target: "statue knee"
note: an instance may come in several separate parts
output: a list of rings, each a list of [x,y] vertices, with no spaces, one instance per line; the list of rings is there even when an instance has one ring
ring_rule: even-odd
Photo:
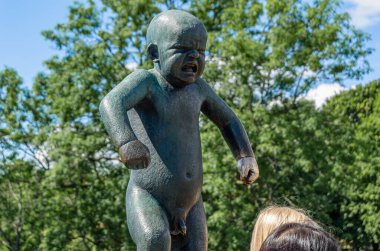
[[[171,238],[170,233],[168,229],[164,229],[166,230],[162,230],[150,232],[145,235],[145,240],[147,248],[147,250],[170,250],[171,240]]]

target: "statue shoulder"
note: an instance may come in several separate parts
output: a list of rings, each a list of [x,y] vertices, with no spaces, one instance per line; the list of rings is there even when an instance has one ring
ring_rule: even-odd
[[[201,92],[203,94],[207,96],[210,92],[213,93],[214,93],[214,91],[212,87],[202,78],[198,78],[196,82],[197,86],[198,85]]]
[[[148,85],[148,86],[152,84],[157,81],[155,76],[150,70],[140,69],[136,69],[125,78],[121,81],[121,85],[123,83],[127,83],[130,85],[134,85],[139,84]]]

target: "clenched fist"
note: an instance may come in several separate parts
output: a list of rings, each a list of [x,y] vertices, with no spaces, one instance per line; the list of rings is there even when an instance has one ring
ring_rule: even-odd
[[[120,161],[129,168],[134,169],[142,169],[148,167],[148,166],[150,162],[150,153],[148,149],[144,144],[137,140],[135,140],[123,145],[119,148],[119,153]]]
[[[259,171],[257,163],[254,157],[243,157],[237,161],[237,167],[240,174],[240,180],[244,182],[244,184],[252,184],[259,176]]]

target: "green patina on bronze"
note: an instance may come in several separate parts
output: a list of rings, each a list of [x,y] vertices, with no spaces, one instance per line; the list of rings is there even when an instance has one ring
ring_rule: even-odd
[[[207,32],[203,24],[194,16],[183,11],[171,10],[162,13],[153,19],[149,26],[147,34],[149,57],[154,61],[154,68],[150,70],[136,70],[115,87],[102,101],[100,107],[101,116],[111,140],[118,150],[122,162],[132,170],[126,196],[127,220],[130,233],[137,246],[137,250],[207,250],[207,226],[201,193],[203,177],[199,122],[200,111],[204,113],[220,130],[236,158],[241,179],[250,184],[257,178],[258,172],[257,165],[246,133],[238,118],[222,99],[218,97],[209,85],[201,78],[205,65],[205,51],[207,39]]]

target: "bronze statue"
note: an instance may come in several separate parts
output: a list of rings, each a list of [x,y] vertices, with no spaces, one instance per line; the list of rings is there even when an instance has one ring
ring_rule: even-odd
[[[207,229],[205,213],[201,194],[203,177],[199,122],[201,110],[219,128],[237,160],[237,164],[241,179],[248,185],[258,177],[258,167],[245,130],[237,117],[222,99],[218,97],[209,85],[201,78],[205,65],[205,51],[207,39],[207,32],[203,24],[195,17],[187,12],[176,10],[169,10],[158,15],[150,23],[147,33],[147,51],[154,64],[154,68],[150,70],[136,70],[115,87],[101,102],[100,109],[102,119],[113,143],[117,148],[122,162],[132,169],[126,195],[127,220],[130,233],[139,250],[207,250]]]

